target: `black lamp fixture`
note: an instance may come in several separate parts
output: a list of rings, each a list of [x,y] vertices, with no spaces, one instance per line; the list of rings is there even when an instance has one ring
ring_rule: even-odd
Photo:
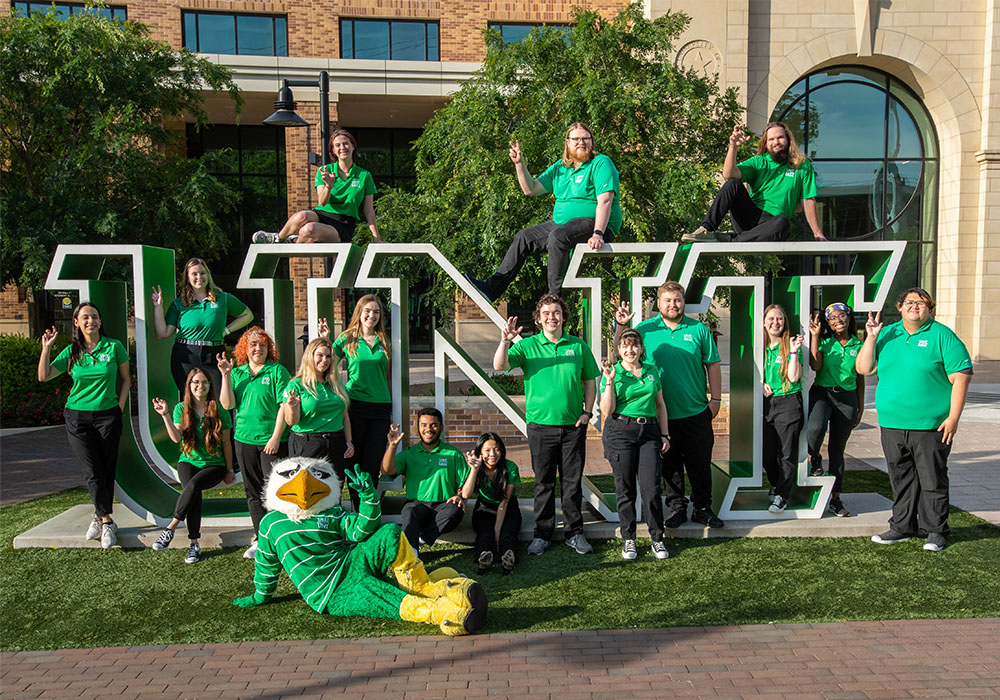
[[[275,112],[262,122],[267,125],[285,127],[306,127],[310,125],[295,112],[296,106],[292,92],[291,87],[318,87],[320,95],[320,138],[322,157],[314,153],[309,153],[309,161],[311,165],[326,165],[331,163],[328,146],[330,129],[329,114],[329,77],[327,71],[320,71],[318,80],[283,79],[274,104]]]

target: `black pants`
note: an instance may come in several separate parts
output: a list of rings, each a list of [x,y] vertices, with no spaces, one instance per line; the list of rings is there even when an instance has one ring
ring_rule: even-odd
[[[614,476],[617,507],[620,525],[620,532],[622,540],[635,539],[636,527],[636,512],[635,508],[637,479],[650,535],[653,541],[661,541],[663,536],[663,509],[660,484],[661,466],[660,448],[662,443],[655,417],[644,424],[639,424],[625,417],[617,418],[613,415],[607,418],[602,436],[605,456],[611,466]]]
[[[535,478],[534,493],[535,538],[551,540],[555,527],[555,488],[557,472],[561,481],[562,497],[561,501],[567,539],[583,531],[582,505],[582,479],[585,456],[587,426],[553,426],[528,423],[527,435]]]
[[[483,502],[481,498],[477,498],[476,504],[472,513],[472,524],[475,535],[475,555],[477,560],[481,553],[488,551],[493,552],[496,556],[500,556],[508,550],[517,551],[518,537],[522,523],[522,518],[516,496],[512,494],[507,506],[505,516],[500,528],[499,539],[496,534],[497,504]]]
[[[263,502],[264,484],[270,474],[273,462],[286,457],[288,453],[287,443],[280,443],[277,453],[272,455],[265,452],[264,445],[255,445],[235,441],[235,454],[243,476],[248,508],[252,522],[255,536],[258,534],[260,521],[267,512]]]
[[[349,414],[355,453],[351,461],[360,466],[362,470],[372,476],[373,482],[377,486],[379,478],[382,460],[387,444],[387,436],[391,422],[392,403],[374,403],[356,400],[351,400]],[[349,486],[350,498],[356,512],[359,506],[359,498],[357,492]]]
[[[728,179],[718,193],[701,225],[709,231],[716,231],[726,214],[730,214],[734,229],[738,235],[733,240],[740,242],[751,242],[782,241],[787,239],[790,229],[790,220],[783,216],[775,216],[758,208],[739,179]]]
[[[117,406],[103,411],[82,411],[66,408],[63,412],[69,445],[80,464],[97,517],[110,516],[112,512],[117,461],[123,421],[121,408]]]
[[[183,490],[176,503],[173,517],[186,522],[189,540],[196,540],[200,538],[200,530],[202,515],[203,490],[211,488],[223,481],[226,473],[226,466],[218,465],[208,466],[200,468],[184,461],[180,461],[177,466],[178,473]]]
[[[341,242],[351,242],[359,220],[343,215],[335,214],[325,211],[317,209],[312,209],[319,219],[319,223],[330,226],[336,229]]]
[[[189,345],[175,342],[172,350],[170,363],[172,376],[182,399],[188,374],[192,369],[201,368],[205,370],[212,382],[212,396],[218,399],[221,382],[221,374],[218,369],[216,355],[224,351],[224,345],[212,346]]]
[[[438,502],[424,502],[411,500],[404,504],[401,515],[402,521],[402,530],[413,548],[418,550],[420,538],[428,545],[433,544],[440,535],[451,531],[458,527],[464,515],[464,510],[454,503],[446,501]]]
[[[290,457],[301,456],[329,460],[340,482],[339,486],[336,491],[339,500],[346,474],[346,468],[353,463],[343,456],[346,450],[346,438],[343,430],[331,433],[313,433],[291,432],[288,444],[288,453]]]
[[[551,220],[520,230],[513,239],[497,272],[486,282],[491,296],[497,298],[503,293],[514,279],[529,256],[548,251],[548,292],[557,295],[561,293],[563,280],[571,252],[577,244],[587,242],[594,232],[594,218],[575,218],[560,226]],[[605,232],[605,240],[609,242],[614,238],[611,233]]]
[[[845,467],[845,446],[853,430],[858,410],[858,396],[856,390],[843,390],[815,385],[810,388],[809,401],[809,416],[807,424],[807,437],[809,456],[818,456],[829,424],[828,470],[835,478],[833,493],[842,493],[843,478]]]
[[[700,509],[710,507],[712,503],[712,482],[711,463],[714,440],[711,409],[707,408],[702,412],[685,418],[668,418],[668,430],[670,437],[670,448],[663,458],[663,475],[667,507],[670,512],[686,511],[688,500],[685,495],[685,470],[691,485],[691,499],[695,508]]]
[[[803,412],[801,391],[790,395],[764,397],[763,454],[763,465],[769,481],[776,494],[787,500],[795,481],[796,473],[799,438],[803,424]]]
[[[941,433],[935,430],[903,430],[882,427],[881,440],[893,493],[892,515],[889,521],[890,528],[906,535],[915,535],[920,532],[948,534],[949,484],[947,461],[951,446],[941,442]]]

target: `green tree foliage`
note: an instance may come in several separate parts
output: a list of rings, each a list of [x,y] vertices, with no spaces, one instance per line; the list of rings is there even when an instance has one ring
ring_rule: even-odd
[[[144,243],[176,248],[182,258],[193,253],[212,259],[225,250],[226,239],[219,225],[220,216],[232,209],[237,195],[209,173],[201,161],[184,158],[183,121],[207,124],[202,90],[227,93],[240,110],[243,103],[227,69],[150,39],[148,29],[140,23],[113,21],[90,13],[61,19],[54,13],[33,13],[29,19],[15,12],[0,19],[0,162],[2,166],[2,280],[40,289],[58,243]]]
[[[536,176],[561,156],[566,130],[573,121],[583,121],[593,129],[596,150],[610,156],[620,171],[624,227],[619,241],[673,241],[699,224],[715,191],[730,132],[743,113],[733,89],[720,94],[716,81],[676,68],[674,43],[688,20],[683,14],[669,13],[651,22],[643,17],[641,3],[634,3],[609,20],[592,11],[578,10],[572,29],[538,28],[523,42],[505,45],[497,32],[486,32],[487,54],[482,67],[431,120],[415,145],[417,153],[417,184],[414,192],[389,191],[378,201],[380,222],[391,240],[432,242],[460,268],[486,275],[497,267],[516,230],[552,218],[552,196],[525,197],[520,191],[508,152],[509,141],[520,140],[530,174]],[[530,301],[544,290],[544,258],[528,263],[508,293]],[[642,260],[619,260],[604,269],[609,282],[644,270]],[[434,285],[440,309],[453,299],[454,285]],[[405,271],[409,264],[397,263],[396,271]]]

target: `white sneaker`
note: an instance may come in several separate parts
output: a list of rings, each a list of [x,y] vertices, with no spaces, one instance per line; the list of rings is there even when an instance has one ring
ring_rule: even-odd
[[[252,236],[252,243],[260,244],[263,243],[272,243],[277,242],[277,238],[278,234],[261,230],[257,230]]]
[[[664,560],[668,558],[669,554],[663,542],[661,541],[654,541],[651,546],[651,550],[655,558],[659,560]]]
[[[779,495],[775,495],[772,499],[771,504],[768,509],[770,513],[776,514],[784,511],[787,504],[787,500]]]
[[[717,241],[718,237],[715,232],[709,231],[702,226],[699,226],[695,231],[683,235],[681,240],[685,242],[694,242]]]
[[[254,540],[248,548],[243,554],[243,558],[252,560],[256,558],[255,557],[257,550],[257,542]]]
[[[541,555],[549,546],[550,542],[544,539],[535,537],[527,548],[527,553],[530,555]]]
[[[168,528],[162,531],[152,546],[152,550],[161,551],[168,548],[175,534],[175,531]]]
[[[102,521],[94,515],[89,525],[85,537],[86,540],[100,540],[102,535]]]
[[[105,549],[112,547],[117,543],[117,534],[118,526],[112,521],[102,523],[100,540],[102,548]]]
[[[635,560],[637,557],[637,553],[635,540],[631,539],[626,539],[623,543],[621,554],[622,558],[626,560]]]
[[[190,546],[188,553],[184,560],[184,563],[189,564],[200,562],[200,544],[194,541]]]

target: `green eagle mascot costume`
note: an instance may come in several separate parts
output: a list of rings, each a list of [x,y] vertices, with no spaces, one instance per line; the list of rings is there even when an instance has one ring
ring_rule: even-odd
[[[269,511],[260,522],[253,595],[235,599],[232,604],[244,608],[262,605],[271,599],[283,567],[309,606],[316,611],[333,615],[399,619],[438,625],[443,633],[454,636],[474,633],[484,625],[488,605],[482,586],[446,567],[429,574],[397,524],[381,524],[380,497],[369,475],[358,468],[347,471],[347,479],[360,495],[359,513],[350,513],[340,506],[340,482],[328,461],[295,456],[275,463],[265,487],[265,505]]]

